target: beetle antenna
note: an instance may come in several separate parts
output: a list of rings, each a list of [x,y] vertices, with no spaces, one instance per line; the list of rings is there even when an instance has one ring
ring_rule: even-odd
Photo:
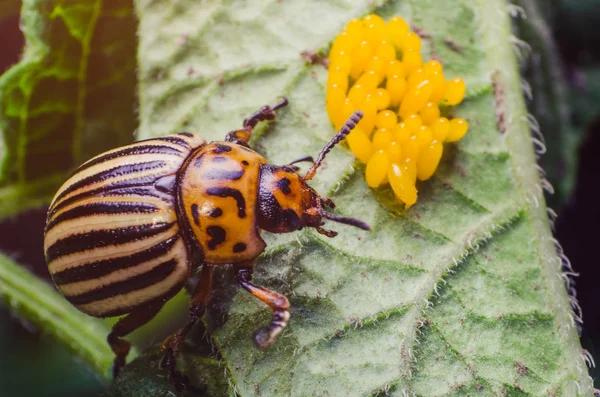
[[[347,136],[356,126],[357,123],[361,120],[363,116],[362,112],[358,110],[354,112],[341,128],[340,130],[332,139],[322,150],[319,154],[316,160],[306,174],[303,179],[306,180],[311,180],[327,154],[329,153],[331,149]]]
[[[371,230],[370,226],[364,222],[354,218],[346,217],[341,217],[321,210],[320,215],[324,218],[336,222],[354,226],[367,231]]]

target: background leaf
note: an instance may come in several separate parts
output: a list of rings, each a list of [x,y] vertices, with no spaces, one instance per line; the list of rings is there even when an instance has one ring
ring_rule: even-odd
[[[21,61],[0,77],[0,216],[4,216],[49,202],[55,191],[71,169],[90,157],[102,151],[131,141],[136,124],[134,111],[135,97],[135,68],[136,26],[131,3],[96,0],[84,2],[25,0],[22,5],[22,29],[27,43]]]
[[[406,213],[393,202],[391,191],[370,191],[351,153],[342,147],[334,150],[313,185],[336,200],[340,214],[356,216],[372,224],[374,231],[367,233],[339,225],[340,237],[330,240],[311,231],[281,236],[265,235],[270,245],[257,264],[255,282],[289,295],[293,310],[290,326],[275,345],[263,352],[256,350],[249,339],[255,330],[270,320],[270,311],[244,292],[233,295],[230,302],[215,299],[209,321],[217,351],[206,353],[226,365],[230,393],[241,395],[407,395],[430,396],[477,394],[484,395],[591,395],[592,391],[561,273],[561,264],[549,228],[521,87],[510,27],[509,6],[504,0],[398,1],[363,2],[181,1],[173,3],[138,0],[137,8],[140,19],[140,136],[150,137],[184,129],[211,139],[222,139],[225,132],[237,127],[250,112],[284,94],[290,99],[290,107],[280,112],[277,122],[257,132],[254,145],[274,163],[281,164],[305,154],[315,154],[333,134],[324,107],[325,68],[304,64],[301,51],[327,51],[328,44],[350,19],[373,11],[383,16],[401,15],[432,36],[424,43],[423,55],[442,59],[447,76],[464,76],[471,97],[455,113],[469,120],[471,131],[460,143],[446,148],[443,161],[435,177],[419,186],[419,202]],[[118,383],[112,392],[115,396],[149,380],[134,375]],[[162,395],[170,388],[159,381],[146,394]],[[192,380],[224,392],[192,371]],[[228,283],[223,283],[218,295],[226,295]]]

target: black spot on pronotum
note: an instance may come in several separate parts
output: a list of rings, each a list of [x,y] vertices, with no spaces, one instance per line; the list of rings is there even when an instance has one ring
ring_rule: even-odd
[[[204,161],[204,153],[201,153],[195,160],[193,166],[194,164],[194,167],[200,168],[202,165]]]
[[[215,208],[210,211],[209,216],[215,218],[220,216],[224,213],[223,212],[221,208]]]
[[[246,215],[246,207],[245,200],[241,192],[235,189],[224,187],[212,187],[206,189],[206,194],[212,196],[216,196],[224,198],[227,197],[231,197],[235,199],[237,204],[238,210],[238,216],[243,219]]]
[[[227,157],[219,156],[215,156],[213,157],[212,158],[212,162],[217,163],[222,163],[227,161],[228,160]]]
[[[216,146],[212,151],[213,153],[218,154],[226,152],[230,152],[232,149],[230,146],[221,144],[220,143],[216,143],[215,146]]]
[[[207,233],[211,238],[208,242],[208,246],[209,250],[215,250],[217,246],[225,241],[226,235],[226,231],[222,227],[218,226],[209,226],[207,229]]]
[[[249,164],[249,162],[245,160],[244,159],[241,163],[245,166],[248,166]]]
[[[192,204],[191,206],[191,210],[192,216],[194,223],[198,226],[200,226],[199,213],[198,205],[196,204]]]
[[[243,176],[244,172],[243,170],[237,171],[232,171],[220,168],[210,167],[204,174],[204,178],[211,180],[239,180]]]
[[[233,248],[233,252],[236,253],[242,252],[246,250],[247,247],[248,246],[244,243],[238,242],[240,243],[236,243]]]
[[[290,186],[291,182],[289,179],[284,177],[276,182],[276,186],[286,195],[290,194],[291,192]]]

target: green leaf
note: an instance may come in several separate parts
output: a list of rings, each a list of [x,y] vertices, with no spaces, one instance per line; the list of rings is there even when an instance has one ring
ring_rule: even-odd
[[[136,78],[135,73],[136,22],[132,10],[132,3],[96,0],[75,2],[35,0],[25,0],[22,5],[21,26],[27,42],[21,61],[3,74],[0,79],[0,216],[5,216],[48,202],[69,171],[90,157],[102,151],[131,141],[136,122],[134,111]],[[4,2],[7,8],[13,2]]]
[[[219,379],[200,380],[203,369],[187,369],[192,381],[203,383],[215,393],[244,395],[348,395],[439,396],[472,394],[491,395],[592,395],[592,384],[586,369],[561,271],[561,263],[551,234],[535,160],[510,27],[509,4],[502,0],[425,0],[368,2],[336,1],[275,2],[265,1],[192,1],[162,2],[138,0],[137,9],[139,19],[140,137],[152,137],[184,129],[211,139],[220,139],[252,111],[284,94],[290,99],[290,106],[280,112],[276,122],[257,131],[253,144],[274,163],[282,164],[306,154],[316,154],[334,133],[324,107],[325,68],[304,64],[301,51],[324,51],[349,19],[374,11],[386,18],[400,14],[431,35],[422,49],[426,59],[435,56],[443,61],[447,77],[463,76],[468,86],[469,98],[455,113],[469,120],[471,131],[459,144],[446,147],[442,164],[432,180],[419,184],[419,201],[407,212],[393,202],[391,191],[373,191],[365,185],[362,168],[344,146],[333,150],[312,186],[333,197],[340,214],[355,216],[373,225],[371,233],[336,225],[340,236],[330,240],[310,230],[283,236],[266,235],[269,246],[257,263],[255,282],[288,295],[293,308],[290,326],[273,346],[260,352],[251,343],[252,333],[271,319],[271,312],[244,291],[231,295],[231,302],[215,300],[209,321],[217,351],[205,354],[226,367],[227,389]],[[144,395],[165,395],[170,386],[136,367],[157,358],[151,353],[138,360],[130,375],[113,388],[110,395],[121,395],[151,382]],[[193,348],[183,355],[180,365],[198,353]]]
[[[112,363],[114,356],[106,341],[108,330],[100,320],[92,319],[76,309],[49,285],[35,276],[5,255],[0,254],[0,301],[6,304],[8,308],[19,316],[62,343],[100,375],[106,379],[110,378]]]

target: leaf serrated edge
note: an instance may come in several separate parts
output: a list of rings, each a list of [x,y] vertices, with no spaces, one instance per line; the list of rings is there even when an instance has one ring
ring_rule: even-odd
[[[524,193],[521,198],[527,209],[526,214],[532,225],[533,246],[542,262],[542,276],[546,281],[546,299],[556,316],[555,322],[558,336],[566,348],[565,369],[575,368],[577,373],[566,387],[565,395],[593,395],[592,381],[586,370],[569,300],[561,275],[562,259],[558,256],[550,228],[543,195],[542,182],[536,167],[537,163],[532,144],[532,139],[527,111],[521,89],[521,83],[517,60],[513,46],[522,46],[520,41],[502,40],[512,36],[511,25],[511,5],[503,0],[477,0],[475,6],[476,16],[479,20],[480,33],[489,65],[498,66],[494,75],[497,83],[509,89],[503,89],[506,126],[506,144],[511,153],[515,181],[519,190]]]

